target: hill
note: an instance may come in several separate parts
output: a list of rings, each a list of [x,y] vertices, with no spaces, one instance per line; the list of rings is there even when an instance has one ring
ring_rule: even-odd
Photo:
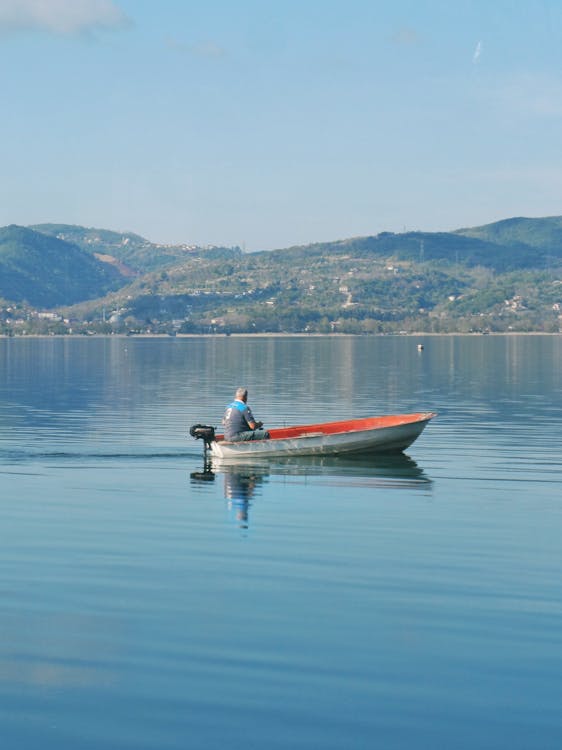
[[[60,237],[74,238],[91,258],[112,259],[122,271],[135,265],[134,275],[120,280],[98,295],[73,288],[73,303],[56,303],[64,317],[72,320],[72,329],[93,332],[246,332],[261,331],[322,332],[471,331],[536,330],[559,331],[562,323],[562,218],[510,219],[485,226],[451,232],[429,232],[387,233],[242,255],[239,248],[197,248],[157,246],[136,235],[60,225],[41,225],[44,238],[78,248]],[[20,245],[20,260],[29,264],[28,249]],[[0,293],[10,300],[10,283],[6,283]],[[44,265],[45,279],[49,277],[50,267]]]
[[[493,233],[487,236],[483,226],[481,234],[469,234],[469,230],[460,230],[456,232],[411,232],[400,234],[385,232],[375,236],[362,237],[290,248],[286,250],[276,251],[301,260],[312,255],[342,255],[351,253],[355,257],[375,257],[413,262],[440,261],[448,263],[462,264],[468,267],[480,266],[503,272],[517,269],[535,267],[545,261],[545,250],[539,241],[535,246],[518,241],[509,241],[507,236],[505,242],[493,239]]]
[[[35,231],[73,243],[89,253],[115,259],[129,269],[136,275],[146,273],[180,263],[191,256],[205,254],[218,257],[241,254],[239,248],[202,247],[184,244],[174,245],[153,243],[137,234],[129,232],[122,233],[104,229],[88,228],[74,225],[60,224],[40,224],[29,227]]]
[[[533,219],[520,217],[507,219],[479,227],[458,230],[457,233],[470,238],[475,238],[498,245],[513,248],[534,248],[540,252],[535,257],[551,262],[555,258],[562,259],[562,217],[552,217]]]
[[[0,297],[15,302],[25,302],[34,307],[51,307],[66,305],[100,296],[123,285],[123,278],[116,269],[97,260],[74,244],[36,232],[27,228],[13,225],[0,229]]]

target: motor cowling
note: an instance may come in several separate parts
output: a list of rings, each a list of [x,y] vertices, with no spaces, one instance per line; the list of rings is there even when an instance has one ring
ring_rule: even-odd
[[[204,442],[206,447],[209,447],[211,443],[215,440],[215,428],[212,426],[199,424],[195,424],[190,428],[189,432],[192,437],[196,439],[202,439]]]

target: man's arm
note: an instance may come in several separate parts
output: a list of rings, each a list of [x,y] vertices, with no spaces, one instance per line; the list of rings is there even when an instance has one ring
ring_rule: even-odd
[[[251,431],[260,428],[264,423],[257,422],[254,417],[249,407],[247,407],[247,412],[245,416],[246,421]]]

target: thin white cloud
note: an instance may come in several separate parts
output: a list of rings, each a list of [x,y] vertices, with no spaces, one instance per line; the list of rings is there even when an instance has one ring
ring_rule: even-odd
[[[482,52],[482,42],[478,41],[473,54],[473,59],[472,57],[473,64],[477,64],[479,62]]]
[[[69,35],[105,29],[122,28],[130,23],[125,13],[111,0],[0,0],[0,30],[9,31],[43,31],[55,34]]]

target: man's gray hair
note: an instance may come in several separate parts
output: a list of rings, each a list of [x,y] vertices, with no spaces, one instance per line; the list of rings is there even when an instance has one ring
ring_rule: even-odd
[[[247,397],[248,392],[247,388],[243,387],[238,387],[235,393],[235,399],[238,400],[244,401]]]

